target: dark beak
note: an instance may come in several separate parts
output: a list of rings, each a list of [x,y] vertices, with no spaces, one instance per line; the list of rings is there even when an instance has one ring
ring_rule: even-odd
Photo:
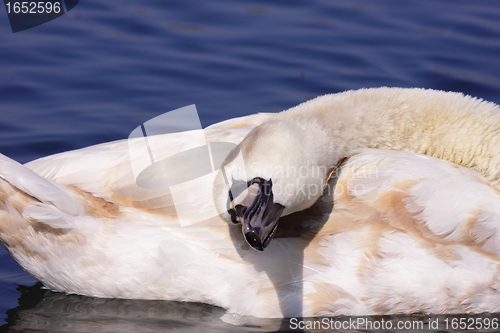
[[[259,178],[255,178],[247,183],[247,189],[232,201],[232,207],[229,211],[234,223],[242,223],[242,231],[249,245],[257,250],[262,251],[266,248],[275,234],[279,219],[285,207],[277,203],[273,203],[272,181]]]

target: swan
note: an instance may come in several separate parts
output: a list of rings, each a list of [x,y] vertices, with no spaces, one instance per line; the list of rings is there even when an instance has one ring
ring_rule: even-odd
[[[22,165],[0,154],[0,238],[4,246],[23,268],[53,291],[107,298],[156,299],[202,302],[222,307],[231,315],[271,318],[408,313],[459,313],[500,312],[499,290],[500,216],[498,133],[500,126],[499,106],[457,93],[421,89],[375,88],[322,96],[277,114],[258,114],[214,124],[205,130],[206,141],[238,144],[214,176],[194,182],[201,194],[182,202],[197,216],[204,214],[208,202],[213,202],[219,214],[183,227],[168,189],[141,189],[134,178],[126,139],[45,157]],[[191,145],[189,132],[150,137],[150,144],[162,147],[165,152],[182,152]]]

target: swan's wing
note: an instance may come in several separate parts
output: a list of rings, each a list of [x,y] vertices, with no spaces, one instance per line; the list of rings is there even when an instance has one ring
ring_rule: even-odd
[[[339,195],[339,202],[343,202],[347,205],[356,203],[364,205],[372,209],[372,214],[364,214],[363,220],[369,221],[371,216],[386,223],[396,229],[405,231],[421,238],[443,243],[458,243],[470,246],[476,244],[478,250],[500,255],[500,196],[497,190],[482,178],[478,173],[450,162],[423,155],[396,151],[372,150],[361,150],[342,167],[339,181],[336,190],[345,192]],[[373,212],[377,212],[374,217]]]
[[[127,207],[134,207],[155,214],[170,216],[176,215],[169,188],[159,189],[144,188],[137,185],[133,167],[138,164],[145,166],[151,163],[147,153],[136,151],[145,147],[133,145],[127,140],[103,144],[50,156],[27,163],[26,166],[38,174],[59,183],[70,187],[76,191],[83,191],[117,204]],[[197,143],[193,141],[191,132],[180,133],[152,136],[148,137],[148,143],[156,161],[160,161],[169,156],[197,147]],[[205,138],[207,142],[226,142],[238,144],[252,128],[205,130]],[[171,166],[174,173],[181,174],[185,168],[181,163]],[[206,166],[200,163],[200,167]]]
[[[495,294],[500,284],[498,277],[500,266],[500,194],[475,172],[448,162],[423,155],[394,151],[362,149],[349,159],[341,168],[337,179],[331,179],[329,190],[315,206],[300,214],[302,225],[308,225],[308,232],[300,237],[310,239],[304,251],[304,278],[309,284],[305,293],[310,306],[317,305],[312,314],[412,312],[431,312],[498,311],[500,307]]]
[[[429,240],[443,242],[456,242],[466,244],[477,244],[482,250],[500,255],[500,193],[476,172],[447,161],[420,154],[390,150],[358,149],[333,175],[323,195],[314,206],[304,211],[281,218],[283,230],[280,231],[283,236],[294,235],[309,230],[313,233],[334,234],[372,224],[379,224],[391,230],[401,230]],[[313,226],[321,226],[320,230]]]

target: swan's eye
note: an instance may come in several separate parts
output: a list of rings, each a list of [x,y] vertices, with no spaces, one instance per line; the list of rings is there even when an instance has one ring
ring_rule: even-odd
[[[228,212],[230,214],[231,218],[231,222],[234,224],[239,224],[242,222],[238,220],[240,219],[239,218],[235,210],[233,209],[229,209]]]
[[[248,208],[242,205],[238,204],[233,208],[229,209],[228,212],[229,213],[231,217],[231,221],[235,224],[239,224],[243,222],[241,220]]]

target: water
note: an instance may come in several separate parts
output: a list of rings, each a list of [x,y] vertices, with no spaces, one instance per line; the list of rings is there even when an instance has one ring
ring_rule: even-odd
[[[162,113],[190,104],[196,103],[203,127],[228,118],[260,112],[277,112],[318,95],[365,87],[387,86],[420,87],[458,91],[500,103],[500,4],[497,0],[469,1],[426,0],[422,1],[374,0],[350,1],[228,1],[171,0],[144,3],[136,0],[106,1],[82,0],[70,13],[48,23],[16,34],[11,33],[5,9],[0,11],[0,152],[21,162],[59,152],[124,138],[138,125]],[[8,328],[57,331],[123,331],[146,330],[198,331],[202,328],[223,331],[269,331],[280,327],[280,321],[263,321],[237,329],[218,320],[224,313],[222,309],[201,305],[179,303],[93,299],[50,293],[35,285],[35,281],[1,247],[0,252],[0,320],[9,320]]]

